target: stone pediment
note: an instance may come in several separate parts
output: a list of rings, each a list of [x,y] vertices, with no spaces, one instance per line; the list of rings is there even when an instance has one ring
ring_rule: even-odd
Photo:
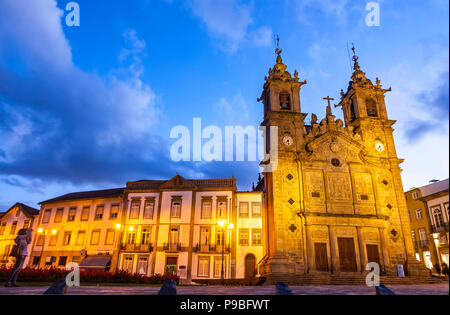
[[[163,190],[166,189],[170,190],[177,189],[183,190],[188,189],[197,189],[197,187],[193,181],[189,180],[186,179],[179,175],[176,176],[159,187]]]
[[[364,146],[359,142],[345,132],[343,132],[336,130],[329,130],[324,133],[314,138],[307,142],[306,147],[308,154],[308,160],[316,160],[323,161],[327,160],[331,162],[334,159],[338,159],[341,163],[348,162],[362,163],[362,154],[364,151]]]

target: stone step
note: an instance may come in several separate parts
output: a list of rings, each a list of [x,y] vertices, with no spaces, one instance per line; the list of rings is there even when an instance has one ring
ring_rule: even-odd
[[[269,280],[267,284],[273,284],[277,282],[283,282],[289,285],[301,285],[305,286],[326,285],[366,285],[366,274],[325,275],[321,274],[318,275],[310,274],[308,275],[286,276],[280,276]],[[393,285],[397,284],[400,285],[423,284],[433,284],[448,283],[448,280],[440,279],[436,278],[415,276],[409,277],[382,276],[380,279],[380,283],[388,285]]]

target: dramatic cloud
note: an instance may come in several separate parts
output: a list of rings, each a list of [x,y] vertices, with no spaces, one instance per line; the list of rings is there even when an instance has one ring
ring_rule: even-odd
[[[0,71],[0,167],[1,181],[10,185],[34,186],[36,177],[50,182],[54,180],[79,183],[123,184],[127,179],[145,175],[168,177],[175,171],[170,166],[163,168],[157,167],[167,156],[161,148],[168,146],[154,132],[161,114],[155,104],[155,92],[139,78],[144,71],[141,60],[145,42],[139,39],[135,31],[131,30],[124,34],[124,47],[118,59],[129,69],[128,79],[119,79],[113,76],[104,79],[95,74],[85,72],[76,67],[72,61],[71,47],[64,35],[61,24],[62,11],[57,8],[55,0],[38,1],[17,0],[0,2]],[[20,61],[11,62],[15,55],[20,56]]]
[[[311,20],[311,15],[317,13],[322,13],[328,16],[333,16],[337,18],[341,22],[348,16],[348,12],[350,5],[348,0],[286,0],[288,5],[293,6],[296,10],[299,21],[306,24],[310,24]]]
[[[247,40],[257,46],[269,46],[272,40],[272,32],[271,28],[264,26],[254,29],[250,29],[253,22],[251,8],[243,3],[239,0],[190,0],[189,2],[192,12],[203,21],[211,35],[216,38],[220,39],[219,47],[225,51],[231,54],[235,53],[243,41]]]

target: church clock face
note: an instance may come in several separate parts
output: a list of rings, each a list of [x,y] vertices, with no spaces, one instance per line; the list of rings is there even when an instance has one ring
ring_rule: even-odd
[[[285,136],[283,139],[283,141],[284,145],[289,146],[293,145],[294,142],[292,137],[290,136]]]
[[[378,152],[384,152],[385,148],[383,143],[379,142],[377,142],[376,144],[375,142],[375,147]]]

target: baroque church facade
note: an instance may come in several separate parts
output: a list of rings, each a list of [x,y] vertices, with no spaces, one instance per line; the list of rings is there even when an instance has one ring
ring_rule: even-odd
[[[342,89],[340,102],[334,106],[343,109],[344,122],[333,115],[329,96],[325,117],[319,122],[316,115],[312,113],[310,122],[305,121],[307,114],[302,113],[300,91],[307,81],[300,81],[297,70],[292,77],[282,59],[281,50],[277,49],[277,61],[266,78],[261,98],[264,108],[264,119],[262,126],[277,126],[279,139],[277,169],[273,172],[264,173],[264,187],[265,229],[268,237],[265,257],[260,265],[260,274],[274,280],[288,279],[294,276],[312,273],[331,273],[364,272],[369,261],[379,263],[382,274],[397,275],[397,265],[403,265],[409,275],[424,275],[424,268],[415,258],[402,182],[400,164],[404,161],[397,157],[393,135],[395,121],[388,119],[384,95],[391,89],[383,89],[377,77],[375,85],[360,68],[358,57],[354,55],[354,71],[346,92]]]

